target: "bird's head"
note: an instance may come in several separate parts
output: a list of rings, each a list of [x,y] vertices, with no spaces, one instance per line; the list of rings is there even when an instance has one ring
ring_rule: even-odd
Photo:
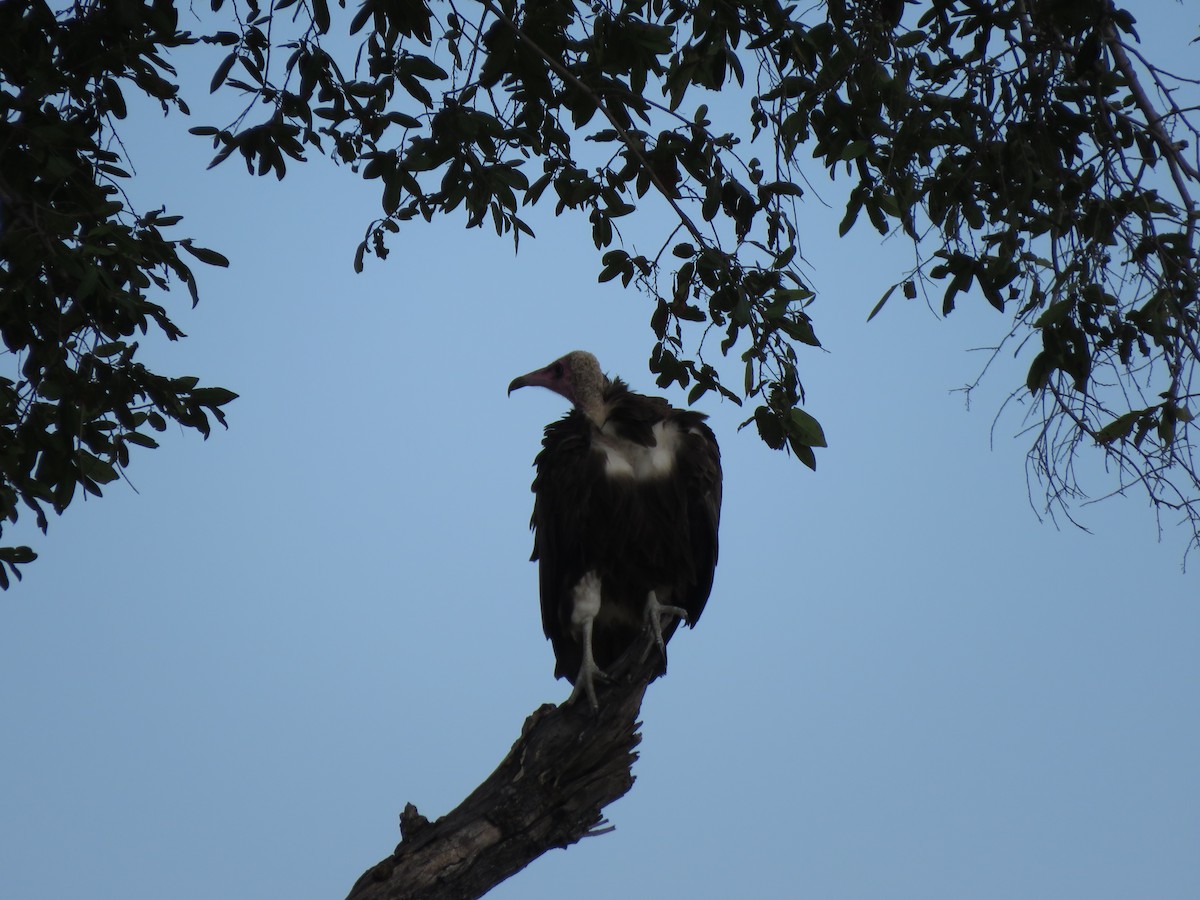
[[[508,387],[508,393],[525,386],[539,386],[547,388],[561,395],[599,424],[603,422],[603,392],[608,380],[604,375],[595,356],[585,351],[577,350],[565,355],[547,366],[514,379]]]

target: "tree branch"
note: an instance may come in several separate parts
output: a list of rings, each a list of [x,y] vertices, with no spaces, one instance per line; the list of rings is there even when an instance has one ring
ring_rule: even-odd
[[[527,718],[513,747],[494,772],[454,810],[431,824],[409,803],[400,817],[402,839],[392,854],[361,875],[346,900],[467,900],[479,897],[550,849],[569,846],[582,838],[612,831],[602,816],[603,808],[628,792],[634,781],[631,769],[640,740],[638,715],[647,686],[661,669],[661,660],[649,642],[638,642],[611,668],[612,683],[598,687],[599,710],[595,713],[585,704],[543,705]]]
[[[1200,180],[1200,173],[1190,166],[1181,153],[1181,145],[1172,138],[1163,123],[1165,117],[1157,108],[1144,89],[1122,43],[1112,31],[1110,26],[1108,45],[1117,68],[1126,79],[1131,94],[1136,104],[1146,119],[1148,133],[1157,144],[1167,165],[1172,179],[1187,213],[1189,232],[1195,227],[1195,204],[1188,189],[1188,180]]]
[[[481,0],[483,6],[505,24],[517,38],[531,48],[546,64],[554,72],[590,98],[616,131],[622,142],[636,158],[657,190],[698,244],[706,247],[710,243],[677,201],[675,193],[663,181],[647,157],[642,147],[609,109],[603,97],[573,74],[563,63],[549,54],[535,41],[510,17],[489,0]]]

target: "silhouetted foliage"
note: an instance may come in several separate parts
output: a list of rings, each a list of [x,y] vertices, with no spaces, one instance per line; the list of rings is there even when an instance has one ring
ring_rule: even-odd
[[[224,423],[221,407],[237,396],[224,388],[200,387],[198,378],[157,375],[135,359],[139,343],[131,338],[155,329],[174,341],[184,335],[153,296],[178,281],[187,286],[194,304],[197,289],[185,255],[209,264],[228,265],[223,255],[166,234],[181,218],[162,209],[135,214],[119,186],[129,176],[114,125],[127,114],[124,93],[132,88],[187,113],[162,52],[193,42],[178,30],[178,16],[171,3],[82,3],[57,16],[44,2],[0,2],[0,334],[15,363],[0,378],[0,520],[16,522],[20,503],[31,509],[41,530],[47,530],[46,506],[61,514],[79,490],[96,495],[130,462],[130,446],[156,447],[152,432],[164,431],[168,419],[208,435],[211,416]],[[0,548],[0,586],[8,588],[10,572],[20,578],[18,566],[36,558],[25,546]]]
[[[213,143],[216,164],[236,155],[252,173],[284,177],[288,164],[325,154],[380,187],[381,216],[368,225],[355,262],[388,255],[388,240],[410,221],[461,210],[468,228],[488,225],[515,241],[533,234],[524,209],[537,204],[588,217],[600,278],[637,286],[649,297],[650,365],[660,384],[688,387],[690,403],[709,391],[754,406],[748,416],[765,442],[813,467],[826,435],[804,405],[799,350],[820,345],[811,315],[815,297],[798,265],[807,160],[813,159],[847,189],[842,234],[862,220],[883,235],[902,233],[914,245],[914,263],[873,308],[872,318],[894,293],[936,298],[944,314],[980,298],[1005,316],[999,344],[1023,352],[1028,374],[1013,396],[1030,399],[1032,476],[1043,483],[1051,515],[1083,496],[1073,463],[1081,446],[1095,447],[1112,465],[1114,493],[1139,484],[1159,508],[1179,511],[1200,535],[1200,485],[1192,449],[1198,311],[1197,170],[1194,80],[1171,75],[1140,52],[1134,16],[1110,2],[830,1],[807,10],[770,0],[642,0],[584,5],[553,0],[367,0],[346,11],[321,0],[211,1],[215,25],[201,38],[179,31],[174,4],[110,0],[69,6],[56,18],[45,4],[0,4],[3,128],[0,137],[0,291],[5,341],[23,359],[19,380],[4,382],[3,514],[14,520],[18,500],[64,508],[77,484],[94,491],[128,461],[127,443],[153,443],[140,429],[169,417],[202,430],[231,393],[153,375],[134,361],[134,329],[179,333],[145,291],[174,277],[195,288],[179,248],[208,263],[223,259],[163,232],[179,220],[161,211],[135,217],[119,192],[122,156],[112,131],[132,87],[186,114],[164,52],[203,43],[226,48],[209,88],[239,94],[245,106],[226,124],[192,128]],[[28,559],[27,548],[8,549],[8,564]],[[622,232],[639,231],[640,254]]]

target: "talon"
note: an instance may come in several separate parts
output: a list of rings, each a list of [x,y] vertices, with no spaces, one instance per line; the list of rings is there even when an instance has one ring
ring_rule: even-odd
[[[598,712],[599,706],[595,692],[594,683],[595,679],[608,684],[612,679],[595,664],[592,646],[593,615],[585,618],[582,624],[582,636],[583,656],[579,672],[576,677],[572,693],[566,702],[569,704],[575,702],[581,694],[587,697],[593,712]]]
[[[686,621],[688,617],[687,611],[679,607],[660,604],[654,591],[649,591],[644,614],[646,626],[650,631],[661,654],[666,657],[665,644],[662,632],[663,617],[674,617]],[[644,662],[649,653],[649,646],[647,646],[641,658]]]
[[[599,706],[595,691],[594,682],[611,683],[612,678],[602,670],[589,658],[585,660],[575,680],[573,691],[566,702],[570,704],[575,702],[582,696],[586,696],[591,707],[594,712],[598,712]]]

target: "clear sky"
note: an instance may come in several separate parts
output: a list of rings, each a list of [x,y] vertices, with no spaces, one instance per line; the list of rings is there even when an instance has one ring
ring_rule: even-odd
[[[565,410],[550,392],[504,393],[510,379],[579,346],[596,352],[606,369],[649,391],[650,307],[641,296],[598,282],[585,222],[531,216],[538,237],[514,256],[511,243],[449,221],[404,229],[389,260],[352,274],[353,249],[379,204],[373,188],[322,162],[293,169],[283,183],[249,178],[235,160],[204,173],[211,149],[185,129],[209,121],[205,74],[187,94],[194,120],[141,111],[125,133],[138,170],[135,201],[186,215],[181,231],[230,256],[229,271],[200,271],[202,305],[191,311],[183,291],[169,301],[188,341],[149,345],[148,363],[241,393],[210,441],[169,430],[160,450],[138,452],[129,479],[53,521],[48,537],[15,528],[42,556],[0,601],[0,898],[338,898],[398,841],[397,814],[409,800],[431,819],[448,811],[493,770],[537,705],[568,696],[541,632],[529,530],[531,464],[545,424]],[[801,360],[810,406],[830,438],[815,475],[736,428],[741,410],[705,397],[726,466],[721,563],[703,621],[671,642],[671,673],[648,691],[636,786],[607,812],[617,831],[547,855],[492,893],[493,898],[798,896],[825,900],[1200,897],[1200,561],[1180,572],[1188,534],[1166,519],[1161,536],[1143,498],[1116,499],[1080,511],[1092,534],[1039,522],[1027,496],[1020,414],[992,418],[1023,366],[1001,364],[967,410],[955,389],[972,380],[1007,321],[977,301],[942,322],[921,303],[895,300],[869,325],[864,319],[909,253],[866,232],[836,241],[837,214],[813,206],[802,248],[822,299],[811,311],[826,349]],[[1196,72],[1195,13],[1163,3],[1172,19],[1140,24]]]

